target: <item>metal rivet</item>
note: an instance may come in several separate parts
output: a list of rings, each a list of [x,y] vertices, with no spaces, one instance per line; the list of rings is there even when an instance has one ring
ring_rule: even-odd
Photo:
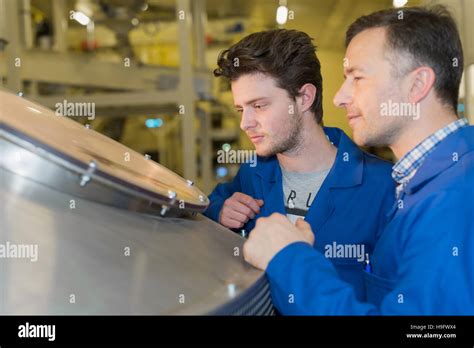
[[[22,97],[24,97],[24,93],[22,91],[18,91],[20,92],[17,92],[17,96]]]
[[[161,210],[160,215],[163,216],[168,212],[169,208],[168,206],[164,205],[162,205],[162,209]]]
[[[236,288],[235,284],[231,283],[233,284],[228,284],[227,288],[229,297],[234,297],[236,293]]]
[[[176,192],[169,190],[168,192],[168,196],[171,200],[172,199],[176,198],[177,194],[176,196]]]
[[[89,124],[85,124],[84,126],[86,129],[90,129],[90,125]]]
[[[170,199],[170,203],[173,204],[175,203],[177,195],[176,192],[169,190],[168,193],[168,198]]]
[[[204,196],[203,195],[199,195],[199,200],[200,202],[204,202],[205,200]]]
[[[87,171],[82,176],[81,174],[80,186],[82,187],[86,185],[91,179],[92,174],[96,171],[97,167],[97,166],[96,162],[92,160],[89,163]]]
[[[188,186],[193,186],[194,185],[193,181],[189,180],[186,180]]]
[[[151,158],[152,157],[148,154],[145,154],[145,158],[146,160],[150,160]]]

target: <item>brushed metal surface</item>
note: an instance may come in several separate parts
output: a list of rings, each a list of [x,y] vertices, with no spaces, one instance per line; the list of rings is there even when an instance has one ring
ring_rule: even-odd
[[[244,296],[246,291],[257,283],[265,281],[263,273],[245,263],[242,256],[242,246],[244,239],[201,215],[185,218],[160,217],[132,212],[89,201],[52,189],[4,169],[0,167],[0,227],[0,243],[16,245],[23,244],[38,246],[38,260],[34,262],[25,258],[0,258],[0,314],[36,315],[71,314],[202,314],[216,311],[220,307]],[[130,248],[130,256],[125,255],[126,248]],[[70,303],[73,295],[76,303]],[[239,250],[239,255],[235,256],[235,250]]]

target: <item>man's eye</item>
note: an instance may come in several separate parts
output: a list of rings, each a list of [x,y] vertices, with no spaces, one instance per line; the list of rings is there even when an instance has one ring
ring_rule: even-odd
[[[243,109],[236,109],[236,112],[240,114],[243,112]]]
[[[257,104],[253,106],[257,109],[261,109],[266,106],[265,105],[265,104]]]
[[[354,80],[357,81],[361,80],[363,78],[361,77],[354,77]]]

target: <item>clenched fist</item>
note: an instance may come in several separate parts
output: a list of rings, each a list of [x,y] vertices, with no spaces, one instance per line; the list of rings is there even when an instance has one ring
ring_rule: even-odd
[[[226,227],[237,229],[243,227],[249,220],[254,218],[260,211],[260,207],[264,204],[263,200],[255,199],[248,195],[236,191],[232,196],[225,201],[219,215],[219,223]]]
[[[297,219],[296,223],[294,226],[287,217],[278,213],[274,213],[269,218],[258,218],[255,228],[251,232],[248,239],[245,243],[243,249],[244,257],[247,262],[264,271],[273,257],[281,250],[287,246],[295,242],[305,242],[313,246],[315,238],[310,225],[301,218]]]

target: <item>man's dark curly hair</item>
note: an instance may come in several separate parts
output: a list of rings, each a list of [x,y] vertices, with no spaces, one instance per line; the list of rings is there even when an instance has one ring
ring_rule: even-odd
[[[316,54],[316,46],[312,44],[312,39],[306,33],[296,30],[276,29],[250,34],[228,49],[220,53],[217,63],[219,67],[213,71],[216,77],[222,76],[234,82],[242,75],[256,73],[263,73],[276,79],[278,87],[286,90],[294,100],[299,94],[300,88],[307,83],[313,84],[317,90],[316,97],[310,109],[314,112],[317,123],[321,124],[323,115],[322,100],[322,85],[321,66]]]

